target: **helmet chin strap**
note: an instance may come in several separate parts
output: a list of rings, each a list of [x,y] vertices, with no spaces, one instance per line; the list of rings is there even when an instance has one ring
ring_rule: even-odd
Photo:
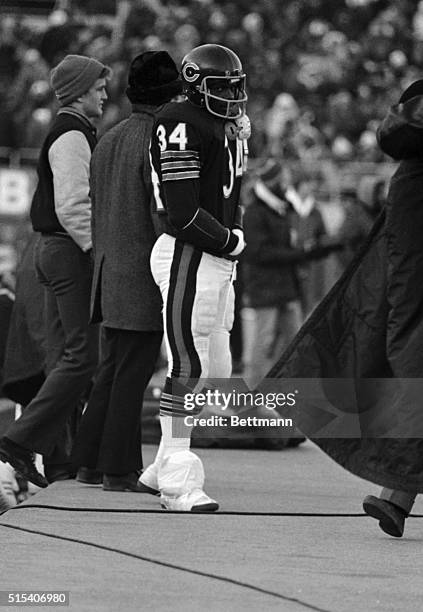
[[[234,120],[230,120],[225,123],[225,133],[229,140],[234,140],[238,138],[242,140],[248,140],[251,135],[251,124],[248,116],[245,114],[240,117]]]

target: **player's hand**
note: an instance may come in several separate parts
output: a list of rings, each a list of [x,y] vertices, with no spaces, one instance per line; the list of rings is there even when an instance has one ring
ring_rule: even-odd
[[[241,229],[237,228],[231,231],[231,233],[237,237],[238,241],[236,247],[228,254],[232,257],[236,257],[240,255],[244,249],[246,245],[246,243],[244,237],[244,233]]]

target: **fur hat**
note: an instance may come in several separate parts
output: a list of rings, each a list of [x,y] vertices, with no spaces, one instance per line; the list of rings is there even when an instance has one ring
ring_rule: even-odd
[[[131,63],[128,78],[128,86],[126,90],[126,95],[132,103],[159,105],[169,101],[175,96],[182,92],[182,82],[179,77],[179,73],[173,60],[166,51],[147,51],[134,58]]]
[[[78,55],[68,55],[50,72],[50,79],[51,85],[62,107],[71,103],[87,92],[99,78],[110,78],[112,73],[111,69],[94,58]]]

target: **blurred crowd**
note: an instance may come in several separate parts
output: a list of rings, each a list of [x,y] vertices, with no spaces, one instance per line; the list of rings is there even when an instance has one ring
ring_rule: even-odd
[[[116,18],[87,15],[86,8],[94,3],[75,1],[62,4],[70,10],[56,9],[46,19],[33,21],[25,16],[3,15],[0,24],[0,110],[3,120],[0,125],[0,147],[39,147],[56,107],[49,83],[49,71],[67,52],[93,56],[113,67],[114,77],[109,88],[109,100],[100,130],[104,131],[130,112],[124,93],[128,61],[143,50],[166,48],[178,62],[188,50],[204,42],[220,43],[233,48],[242,58],[248,78],[249,112],[254,129],[251,144],[251,157],[273,156],[310,161],[325,158],[338,160],[378,161],[383,158],[376,144],[375,129],[386,110],[408,83],[420,76],[420,66],[423,60],[423,2],[408,0],[240,0],[234,2],[219,0],[133,0]],[[99,14],[110,3],[97,2]]]

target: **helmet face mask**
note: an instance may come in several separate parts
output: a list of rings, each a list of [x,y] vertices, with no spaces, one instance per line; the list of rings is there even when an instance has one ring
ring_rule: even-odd
[[[230,118],[235,119],[240,117],[245,114],[247,96],[245,90],[245,75],[237,77],[204,77],[198,91],[202,94],[206,108],[210,113],[222,118]],[[220,91],[231,93],[232,97],[219,95]]]
[[[228,48],[214,44],[208,44],[195,48],[183,58],[181,74],[184,85],[184,91],[189,100],[196,105],[205,107],[211,114],[224,119],[235,119],[245,115],[247,96],[245,87],[246,77],[243,71],[241,62],[236,54]]]

